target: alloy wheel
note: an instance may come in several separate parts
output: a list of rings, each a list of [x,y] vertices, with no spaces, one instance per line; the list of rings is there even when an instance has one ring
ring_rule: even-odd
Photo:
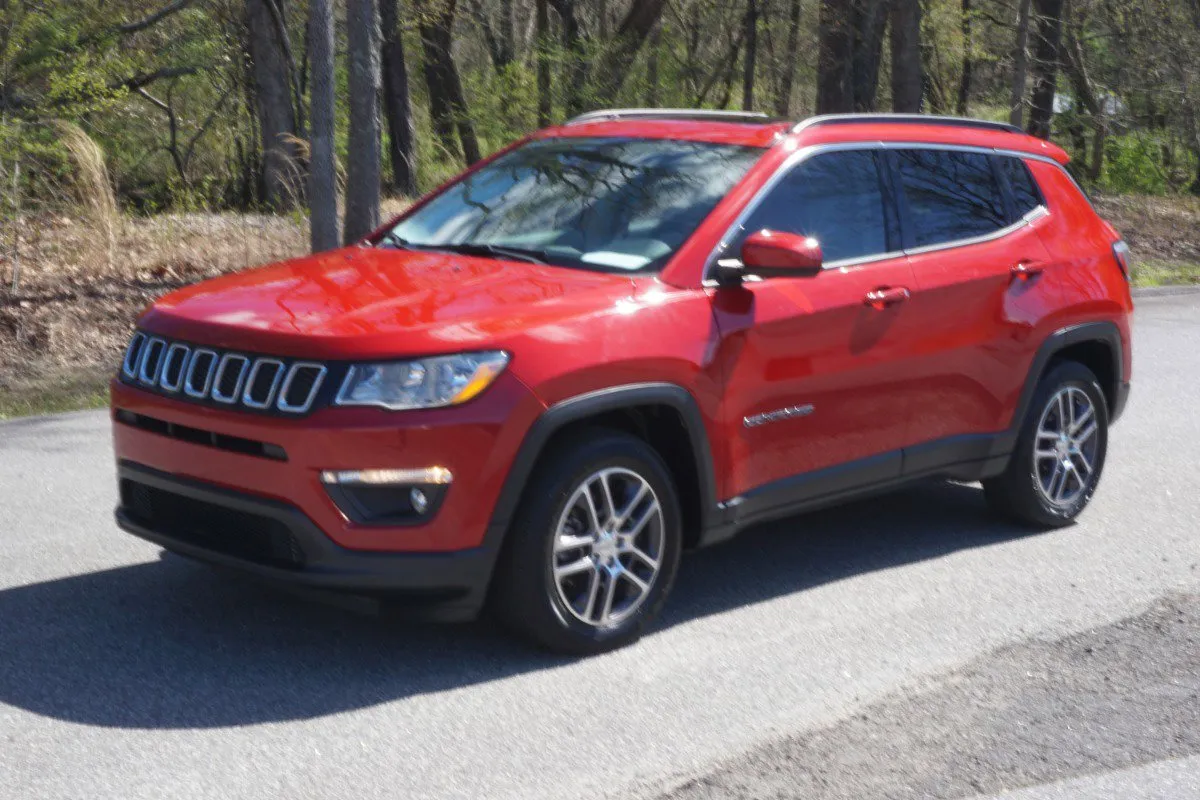
[[[663,511],[655,492],[646,479],[629,469],[613,467],[593,473],[578,485],[560,515],[554,538],[551,582],[561,601],[576,619],[592,627],[607,628],[618,625],[639,609],[649,596],[661,571],[665,533]]]
[[[1087,489],[1094,473],[1099,442],[1099,426],[1094,403],[1085,391],[1075,386],[1068,386],[1058,390],[1050,399],[1042,414],[1037,431],[1033,455],[1033,467],[1037,486],[1044,499],[1057,508],[1069,508]]]

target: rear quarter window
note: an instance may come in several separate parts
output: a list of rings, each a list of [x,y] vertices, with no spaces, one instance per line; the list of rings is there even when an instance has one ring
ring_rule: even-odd
[[[925,149],[895,150],[900,181],[909,208],[916,247],[922,247],[948,243],[993,233],[1009,224],[1003,195],[988,155],[972,152]]]
[[[1017,217],[1022,217],[1044,203],[1041,194],[1032,176],[1028,167],[1022,159],[1015,157],[999,156],[999,165],[1009,184],[1015,204],[1014,210]]]

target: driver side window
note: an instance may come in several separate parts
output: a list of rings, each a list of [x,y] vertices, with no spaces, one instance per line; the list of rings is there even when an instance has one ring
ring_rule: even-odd
[[[742,236],[764,229],[793,233],[818,239],[825,264],[882,254],[889,251],[884,197],[876,151],[863,149],[818,154],[804,161],[782,178],[747,219]]]

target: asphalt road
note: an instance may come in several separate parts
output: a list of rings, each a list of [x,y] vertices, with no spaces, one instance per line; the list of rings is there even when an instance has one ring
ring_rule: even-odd
[[[106,416],[93,412],[0,424],[0,797],[180,798],[572,798],[586,796],[968,796],[1014,790],[1013,800],[1061,797],[1200,797],[1196,726],[1200,543],[1200,294],[1141,298],[1135,324],[1135,385],[1129,409],[1113,433],[1104,481],[1079,524],[1054,533],[1030,534],[989,517],[977,487],[939,484],[779,523],[686,559],[663,623],[639,645],[607,656],[574,662],[532,653],[484,626],[416,627],[305,603],[183,561],[118,531],[111,521],[114,486]]]

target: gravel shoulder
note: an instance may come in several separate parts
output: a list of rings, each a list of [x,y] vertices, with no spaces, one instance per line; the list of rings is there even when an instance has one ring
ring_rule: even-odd
[[[1138,616],[1054,641],[1031,641],[998,649],[961,668],[929,681],[914,691],[887,698],[830,727],[782,739],[740,757],[661,796],[673,800],[712,798],[898,799],[969,797],[1200,753],[1200,594],[1171,595]]]

